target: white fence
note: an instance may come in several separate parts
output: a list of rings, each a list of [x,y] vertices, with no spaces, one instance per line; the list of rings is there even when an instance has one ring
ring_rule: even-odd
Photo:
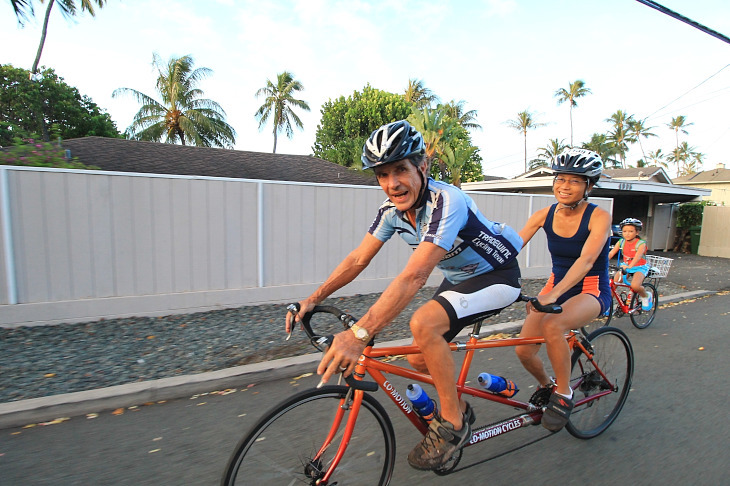
[[[252,304],[290,301],[308,295],[363,237],[385,195],[379,187],[308,184],[249,180],[0,166],[0,213],[2,233],[0,271],[0,326],[34,325],[138,315],[165,315]],[[531,213],[554,202],[552,196],[486,193],[470,193],[486,216],[520,229]],[[359,279],[340,291],[338,296],[381,291],[404,266],[411,252],[401,241],[388,244]],[[549,274],[549,257],[541,231],[519,258],[524,277],[540,277]],[[611,200],[594,200],[610,212]],[[435,285],[441,280],[436,271],[429,283]]]
[[[698,253],[703,256],[708,256],[730,258],[730,225],[727,224],[730,219],[730,206],[706,206],[703,210],[703,216]]]

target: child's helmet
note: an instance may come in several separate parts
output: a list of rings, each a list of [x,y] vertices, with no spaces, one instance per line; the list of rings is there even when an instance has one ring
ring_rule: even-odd
[[[638,219],[634,218],[627,218],[622,221],[621,220],[620,226],[622,230],[624,226],[629,225],[633,226],[636,228],[637,232],[641,230],[643,226],[642,222]]]

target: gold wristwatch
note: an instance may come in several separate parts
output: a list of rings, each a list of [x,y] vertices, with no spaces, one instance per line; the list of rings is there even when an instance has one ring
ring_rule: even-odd
[[[368,332],[365,328],[361,327],[356,324],[352,324],[350,328],[354,334],[357,339],[365,343],[367,343],[371,340],[370,336]]]

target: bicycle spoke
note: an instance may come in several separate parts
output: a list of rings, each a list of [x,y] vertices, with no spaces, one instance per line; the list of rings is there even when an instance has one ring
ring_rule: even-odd
[[[569,432],[576,437],[586,439],[594,437],[605,431],[616,418],[627,398],[633,374],[633,351],[626,335],[620,330],[609,327],[604,327],[593,332],[588,338],[594,351],[592,363],[580,350],[575,351],[572,360],[571,385],[574,389],[576,403],[588,399],[585,403],[576,406],[566,427]],[[604,379],[602,375],[607,376],[609,383]]]
[[[653,322],[658,306],[658,293],[654,285],[648,283],[644,283],[644,287],[646,292],[651,294],[653,299],[653,306],[651,310],[647,311],[642,310],[640,299],[637,293],[632,298],[631,306],[632,310],[630,314],[630,318],[634,326],[640,329],[643,329],[647,327]]]
[[[348,388],[334,386],[303,392],[286,401],[257,423],[247,436],[241,441],[229,463],[223,485],[266,484],[315,484],[330,467],[339,447],[350,410],[345,411],[345,416],[335,434],[331,434],[330,425]],[[365,395],[360,408],[356,425],[346,451],[329,481],[341,484],[364,484],[383,485],[388,484],[394,463],[395,441],[391,423],[381,405],[372,397]],[[326,438],[333,435],[330,445],[323,448]]]

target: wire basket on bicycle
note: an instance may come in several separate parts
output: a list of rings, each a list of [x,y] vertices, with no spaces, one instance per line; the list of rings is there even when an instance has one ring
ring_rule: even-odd
[[[654,255],[646,255],[645,258],[647,262],[649,268],[649,272],[646,278],[662,278],[667,277],[673,259],[665,257]]]

